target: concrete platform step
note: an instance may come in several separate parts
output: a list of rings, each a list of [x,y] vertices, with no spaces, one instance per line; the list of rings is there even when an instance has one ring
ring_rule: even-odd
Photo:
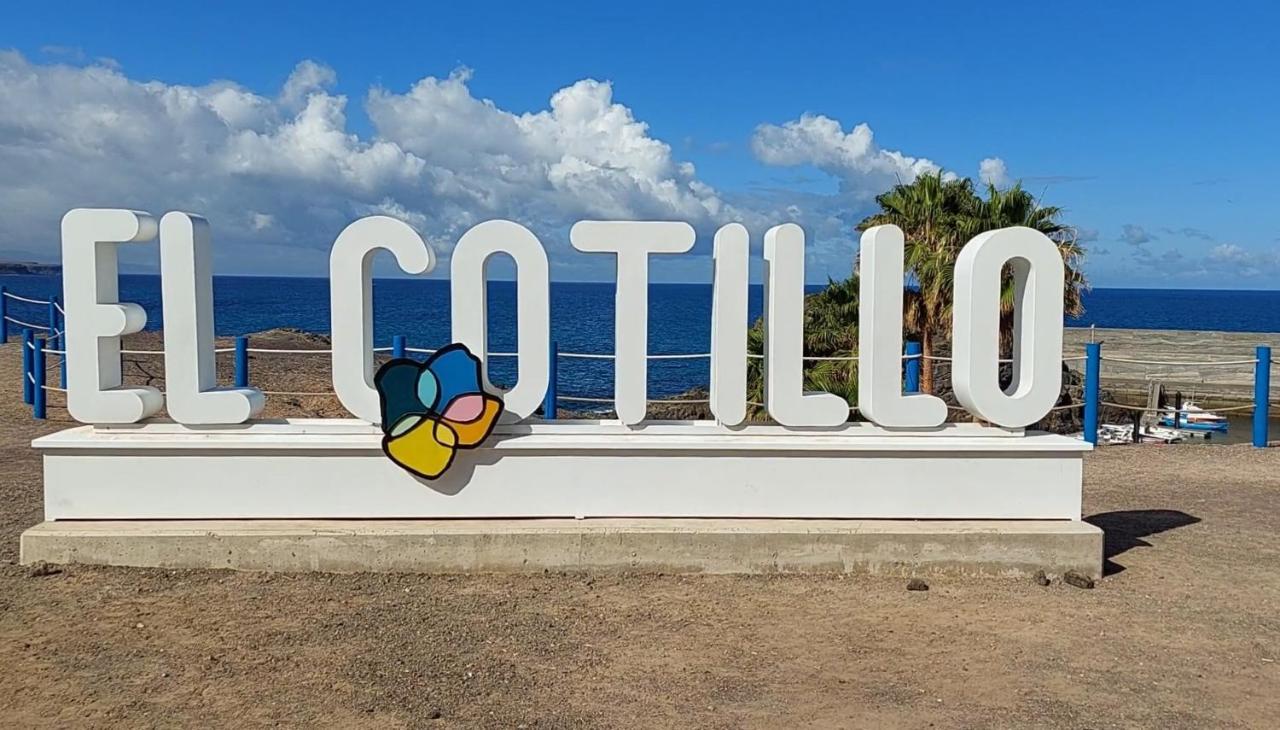
[[[21,561],[171,568],[290,571],[470,573],[563,571],[574,572],[647,572],[759,574],[785,572],[915,575],[944,574],[1029,576],[1041,569],[1052,577],[1071,570],[1096,578],[1101,576],[1103,533],[1098,527],[1075,520],[811,520],[789,519],[584,519],[458,520],[321,520],[53,521],[32,527],[21,536]]]

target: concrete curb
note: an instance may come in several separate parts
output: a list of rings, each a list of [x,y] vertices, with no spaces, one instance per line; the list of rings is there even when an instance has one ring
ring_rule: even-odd
[[[71,521],[44,522],[25,531],[21,538],[21,562],[77,563],[141,567],[286,571],[477,573],[562,571],[577,572],[640,572],[765,574],[783,572],[906,575],[940,574],[1029,576],[1040,570],[1053,577],[1072,570],[1094,578],[1101,577],[1103,534],[1098,527],[1079,521],[964,521],[684,519],[535,519],[531,520],[369,520]]]

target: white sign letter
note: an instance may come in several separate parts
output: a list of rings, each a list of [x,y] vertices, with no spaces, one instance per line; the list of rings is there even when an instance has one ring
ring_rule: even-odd
[[[80,422],[106,424],[133,423],[155,414],[164,406],[164,400],[159,390],[148,386],[123,387],[119,336],[139,332],[146,324],[146,312],[137,303],[119,303],[117,244],[151,241],[157,233],[157,222],[146,212],[115,209],[73,209],[64,216],[61,222],[64,299],[66,312],[65,339],[68,385],[67,408],[71,416]]]
[[[381,249],[391,251],[402,270],[412,274],[428,273],[435,265],[434,250],[407,224],[392,217],[377,215],[359,219],[348,225],[335,240],[330,259],[332,376],[335,391],[342,405],[355,416],[372,423],[380,421],[379,397],[373,382],[372,301],[372,268],[374,255]]]
[[[749,237],[745,227],[736,222],[719,228],[714,237],[714,267],[711,337],[710,388],[710,409],[720,423],[729,426],[741,424],[746,418]]]
[[[453,340],[466,345],[481,362],[486,385],[491,391],[493,387],[488,378],[486,263],[495,253],[506,253],[515,260],[517,274],[517,334],[518,374],[515,386],[503,395],[504,419],[517,421],[531,415],[542,403],[549,381],[550,302],[549,295],[549,265],[545,250],[536,236],[524,226],[505,220],[492,220],[475,225],[460,238],[453,252],[451,262],[451,303]]]
[[[1062,377],[1061,360],[1063,329],[1065,265],[1056,244],[1045,235],[1027,227],[1011,227],[979,234],[966,244],[958,257],[955,269],[953,336],[953,384],[957,400],[975,416],[1005,427],[1014,428],[1031,425],[1045,416],[1059,397]],[[1012,364],[1013,380],[1005,391],[999,387],[999,343],[1002,270],[1007,262],[1012,267],[1014,295]]]
[[[764,239],[765,279],[765,400],[768,413],[781,425],[795,427],[831,427],[848,421],[849,407],[842,397],[825,392],[803,393],[804,263],[804,232],[798,225],[790,223],[768,229]]]
[[[902,358],[903,342],[902,323],[904,292],[904,233],[895,225],[884,225],[871,228],[862,233],[859,256],[859,337],[858,408],[866,418],[884,427],[936,427],[946,419],[946,403],[939,398],[926,394],[902,395]]]
[[[244,422],[261,412],[264,402],[261,392],[252,388],[217,388],[216,379],[210,226],[204,218],[179,212],[170,212],[163,216],[160,223],[161,277],[164,332],[166,399],[168,414],[182,424],[231,424]]]
[[[621,421],[628,425],[639,423],[646,414],[647,388],[648,290],[648,254],[687,252],[694,246],[695,233],[692,227],[682,222],[627,222],[579,221],[570,230],[570,242],[579,251],[616,254],[615,345],[615,408]]]

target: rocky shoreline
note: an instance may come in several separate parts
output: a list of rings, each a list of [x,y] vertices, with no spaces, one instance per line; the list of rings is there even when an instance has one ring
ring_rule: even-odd
[[[0,275],[58,275],[61,271],[61,266],[57,264],[45,264],[33,262],[0,262]]]

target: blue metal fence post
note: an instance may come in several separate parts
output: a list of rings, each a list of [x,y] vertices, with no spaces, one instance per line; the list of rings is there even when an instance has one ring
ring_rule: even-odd
[[[558,376],[558,343],[553,341],[550,345],[548,368],[548,385],[543,404],[544,420],[555,420],[557,416],[558,405],[557,400]]]
[[[7,344],[8,340],[8,304],[7,287],[0,285],[0,344]]]
[[[36,337],[33,342],[34,346],[32,353],[32,373],[35,381],[32,383],[33,393],[32,410],[34,418],[42,420],[46,419],[46,365],[45,348],[48,342],[47,338]]]
[[[1084,391],[1083,395],[1084,399],[1083,433],[1085,441],[1096,446],[1098,434],[1099,404],[1100,396],[1099,389],[1101,356],[1100,358],[1101,343],[1092,342],[1086,344],[1086,357]]]
[[[1270,380],[1271,358],[1271,347],[1264,345],[1260,345],[1256,348],[1255,379],[1255,399],[1253,414],[1253,446],[1264,449],[1268,443]]]
[[[903,392],[910,394],[920,392],[920,382],[922,363],[922,343],[914,340],[906,340],[904,352],[906,356],[904,367]]]
[[[406,337],[403,335],[394,335],[392,339],[392,356],[395,358],[402,358],[406,357]]]
[[[234,387],[249,387],[249,373],[248,340],[247,336],[240,335],[235,338],[234,367]]]
[[[22,376],[23,392],[23,403],[29,405],[33,403],[32,371],[34,336],[33,330],[24,327],[22,342],[22,358],[23,372]]]

